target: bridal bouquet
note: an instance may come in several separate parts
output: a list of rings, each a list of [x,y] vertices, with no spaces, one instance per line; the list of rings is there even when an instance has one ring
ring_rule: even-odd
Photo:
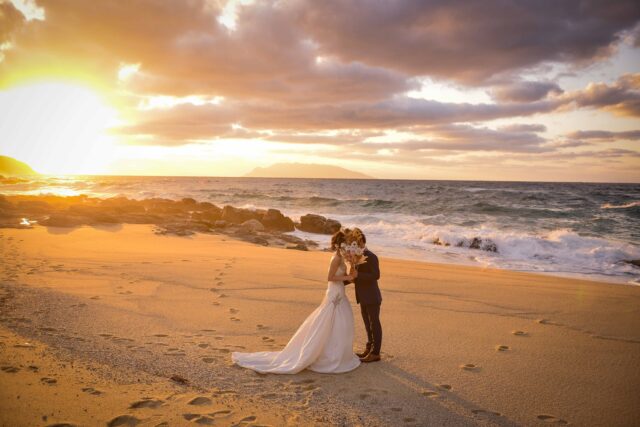
[[[347,262],[354,266],[360,265],[365,263],[367,258],[364,254],[364,243],[359,229],[355,229],[347,232],[347,242],[341,244],[341,254]]]

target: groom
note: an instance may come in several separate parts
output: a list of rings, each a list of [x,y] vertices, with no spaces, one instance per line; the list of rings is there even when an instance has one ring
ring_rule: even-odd
[[[380,272],[378,258],[374,253],[368,250],[365,245],[364,255],[367,257],[365,263],[358,265],[356,269],[351,268],[350,275],[353,273],[355,286],[356,300],[360,307],[367,335],[367,342],[365,350],[361,353],[356,353],[362,362],[366,363],[379,361],[381,359],[380,354],[382,335],[382,328],[379,318],[382,299],[380,290],[378,286],[378,280],[380,277]],[[354,227],[353,232],[358,232],[362,237],[362,243],[366,245],[366,236],[358,229]],[[348,285],[350,281],[345,281],[344,284]]]

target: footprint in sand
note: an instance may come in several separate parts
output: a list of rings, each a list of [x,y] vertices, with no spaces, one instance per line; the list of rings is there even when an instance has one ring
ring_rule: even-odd
[[[82,391],[89,394],[94,395],[100,395],[104,393],[91,387],[86,387],[81,389],[83,390]]]
[[[186,414],[182,414],[184,419],[185,418],[187,421],[191,421],[195,419],[200,417],[200,414],[188,413],[184,413]]]
[[[177,348],[170,348],[163,354],[166,356],[184,356],[186,355],[184,351],[184,350]]]
[[[199,396],[195,398],[188,402],[189,405],[195,405],[199,406],[206,405],[210,405],[212,404],[212,400],[207,397],[201,396]]]
[[[236,314],[240,311],[238,309],[234,308],[230,308],[229,311],[232,314]]]
[[[93,296],[88,299],[96,300],[99,300],[100,298],[100,296]]]
[[[166,334],[155,334],[152,336],[159,337],[168,337],[168,335]]]
[[[519,330],[516,330],[512,331],[512,334],[516,336],[527,336],[528,334],[527,332]]]
[[[549,319],[542,318],[540,319],[536,319],[536,321],[535,322],[539,324],[549,324],[551,323]]]
[[[132,409],[148,408],[152,408],[154,409],[159,407],[164,403],[162,400],[148,399],[142,399],[144,400],[137,401],[132,403],[129,408]]]
[[[253,415],[249,415],[251,416],[247,416],[238,421],[239,424],[250,423],[251,423],[257,419],[257,417]]]
[[[30,343],[26,342],[24,343],[16,344],[12,347],[19,348],[27,348],[32,349],[36,346]]]
[[[215,333],[216,331],[217,330],[209,329],[201,329],[202,332],[211,333]]]
[[[199,414],[192,414],[188,413],[190,414],[182,414],[182,416],[185,420],[190,421],[192,421],[196,419],[198,419],[203,416]]]
[[[452,386],[448,384],[438,384],[437,387],[441,389],[449,391],[452,390]]]
[[[230,353],[230,350],[228,349],[218,348],[220,349],[217,349],[218,352],[223,353]]]
[[[220,302],[214,301],[213,300],[212,305],[217,306],[221,305],[220,304]]]
[[[107,427],[129,426],[135,426],[140,423],[140,420],[135,417],[128,415],[120,415],[111,420],[107,425],[109,426]]]
[[[232,411],[227,409],[223,409],[225,410],[218,410],[207,415],[219,418],[220,418],[228,416],[232,414]]]
[[[189,380],[179,375],[175,374],[170,377],[170,379],[173,381],[179,384],[181,384],[185,385],[189,384]]]
[[[195,423],[202,425],[213,425],[215,421],[215,420],[207,416],[203,415],[200,416],[200,417],[195,420]]]
[[[11,373],[15,373],[19,372],[20,369],[12,366],[2,366],[0,369],[4,372]]]
[[[209,344],[207,343],[199,343],[198,346],[199,347],[204,349],[205,348],[209,347]]]
[[[539,414],[541,415],[537,415],[537,418],[542,421],[550,423],[554,423],[562,425],[568,425],[569,423],[568,421],[558,418],[552,415],[544,414]]]
[[[205,356],[207,357],[202,357],[201,360],[206,363],[212,363],[216,360],[215,359],[214,357]]]
[[[474,364],[463,364],[465,365],[460,365],[460,368],[469,371],[478,371],[480,367]]]
[[[234,317],[230,317],[230,320],[235,322],[239,322],[241,320],[238,318]]]
[[[34,365],[30,365],[29,364],[28,369],[33,372],[37,372],[39,371],[39,367]]]
[[[256,327],[259,331],[260,330],[268,329],[268,327],[267,327],[262,324],[257,324]]]
[[[498,345],[497,347],[496,345],[496,350],[500,352],[505,352],[510,350],[510,347],[506,345]]]
[[[471,411],[474,415],[487,416],[495,416],[499,417],[503,415],[499,412],[492,411],[481,409],[475,409]]]
[[[262,339],[265,342],[273,342],[276,341],[272,338],[267,336],[263,336]]]
[[[51,385],[55,385],[57,382],[57,380],[53,378],[48,377],[44,377],[40,379],[40,380],[42,384]]]
[[[403,420],[405,423],[411,423],[416,421],[416,419],[411,417],[407,417],[403,418]]]
[[[62,423],[58,423],[52,424],[47,425],[46,427],[77,427],[77,425],[69,423],[63,422]]]
[[[438,396],[439,395],[437,392],[430,390],[426,390],[422,392],[422,396],[423,395],[430,398],[434,398]]]

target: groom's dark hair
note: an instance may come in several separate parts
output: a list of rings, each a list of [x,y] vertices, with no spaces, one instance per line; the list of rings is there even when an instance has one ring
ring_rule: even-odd
[[[366,237],[364,233],[358,228],[357,227],[353,229],[352,232],[355,232],[361,236],[362,243],[365,244],[366,244]]]

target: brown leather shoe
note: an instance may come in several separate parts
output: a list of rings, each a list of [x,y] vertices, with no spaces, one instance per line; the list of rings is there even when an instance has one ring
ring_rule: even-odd
[[[357,356],[362,359],[363,358],[367,356],[371,350],[371,346],[366,346],[366,348],[363,352],[359,353],[356,353],[356,357]]]
[[[360,359],[362,363],[367,363],[380,361],[381,359],[380,355],[378,354],[369,353],[366,357]]]

